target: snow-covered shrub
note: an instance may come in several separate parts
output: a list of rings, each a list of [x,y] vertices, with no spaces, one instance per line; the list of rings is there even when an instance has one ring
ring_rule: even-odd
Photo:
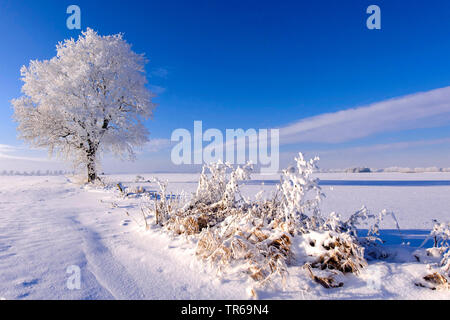
[[[444,254],[440,264],[441,265],[441,269],[445,272],[446,272],[449,277],[450,277],[450,250],[446,250],[448,251]]]
[[[168,219],[165,227],[177,234],[186,234],[190,235],[199,233],[205,228],[214,226],[223,221],[227,216],[234,215],[243,210],[241,207],[245,205],[245,201],[240,193],[239,188],[239,181],[249,180],[252,167],[251,162],[242,167],[233,168],[230,164],[219,162],[204,166],[200,178],[196,192],[192,198],[182,206],[183,210],[174,210],[173,206],[166,209]]]
[[[434,240],[434,247],[440,248],[444,249],[444,250],[449,248],[450,242],[449,244],[450,238],[450,223],[440,223],[436,221],[434,221],[435,223],[429,237],[433,238]]]
[[[204,166],[196,192],[191,199],[172,199],[167,196],[167,184],[158,180],[154,180],[159,186],[159,197],[152,200],[154,204],[154,211],[157,223],[173,234],[193,236],[198,240],[196,252],[197,256],[219,272],[224,272],[227,267],[236,267],[256,281],[261,284],[266,284],[277,275],[286,280],[287,270],[287,263],[292,257],[290,249],[291,241],[291,235],[285,232],[284,228],[285,224],[279,220],[282,216],[281,203],[277,196],[269,200],[263,200],[259,199],[251,203],[245,200],[239,191],[239,182],[250,179],[251,164],[236,168],[220,162]]]
[[[293,263],[305,266],[313,280],[328,288],[341,286],[343,282],[336,282],[335,277],[350,273],[357,274],[367,263],[364,257],[365,249],[378,240],[380,223],[385,216],[394,214],[384,211],[376,215],[372,214],[364,207],[356,212],[345,222],[338,214],[333,213],[327,218],[322,216],[319,205],[324,197],[317,179],[313,178],[313,174],[317,168],[317,158],[306,161],[301,153],[296,159],[296,165],[282,171],[280,183],[272,197],[263,200],[259,193],[254,200],[246,199],[241,195],[239,182],[250,179],[251,164],[235,168],[228,164],[220,162],[204,166],[201,174],[196,192],[190,198],[182,197],[173,197],[167,193],[167,183],[154,178],[159,187],[159,192],[148,200],[153,206],[147,204],[147,209],[153,212],[156,219],[156,223],[174,235],[186,235],[197,241],[196,256],[221,273],[238,272],[246,274],[259,285],[284,283],[287,277],[289,264]],[[367,237],[358,238],[357,227],[368,220],[373,222]]]
[[[298,158],[295,158],[296,163],[296,167],[291,167],[282,171],[280,184],[278,187],[281,194],[281,210],[284,216],[284,221],[290,229],[290,232],[294,233],[303,232],[310,229],[316,229],[324,223],[320,213],[319,204],[324,196],[318,183],[318,179],[313,179],[311,175],[317,167],[317,162],[319,158],[315,158],[308,161],[305,160],[303,154],[299,153]]]
[[[358,210],[354,213],[345,221],[341,219],[340,215],[334,212],[330,214],[324,225],[325,228],[338,232],[345,232],[353,236],[357,237],[357,228],[365,224],[369,226],[367,236],[364,238],[371,240],[378,240],[382,242],[379,238],[380,234],[380,226],[382,222],[386,216],[391,216],[395,223],[398,230],[400,230],[400,228],[394,213],[383,210],[376,215],[372,213],[364,206]],[[370,225],[369,222],[373,222]]]
[[[149,197],[153,197],[155,221],[157,225],[164,226],[169,220],[173,216],[180,210],[181,202],[181,197],[176,197],[172,194],[169,194],[167,190],[168,182],[167,180],[164,181],[156,178],[152,178],[151,181],[157,184],[159,188],[159,192],[149,195]]]
[[[450,223],[440,223],[434,220],[435,223],[429,235],[425,240],[422,246],[430,239],[434,239],[434,246],[426,250],[426,255],[436,257],[440,259],[438,265],[444,273],[450,276]]]
[[[384,249],[382,245],[384,242],[380,237],[380,228],[381,224],[387,216],[391,217],[400,233],[400,227],[394,213],[386,210],[383,210],[376,214],[371,213],[364,205],[363,207],[350,216],[346,221],[343,221],[340,215],[334,212],[330,214],[324,225],[324,229],[328,230],[332,230],[339,233],[346,233],[352,236],[358,244],[365,248],[364,254],[367,259],[374,259],[387,258],[390,254]],[[358,235],[357,229],[364,226],[368,227],[368,231],[366,236],[362,237]]]
[[[248,163],[242,167],[238,166],[235,170],[229,163],[223,163],[221,161],[203,166],[202,172],[200,178],[195,196],[193,200],[193,205],[200,203],[207,205],[219,203],[227,207],[235,205],[236,201],[240,201],[244,200],[240,193],[238,186],[238,182],[250,179],[250,174],[252,170],[252,164]],[[239,195],[239,199],[235,198]]]
[[[287,276],[287,264],[293,258],[291,250],[291,236],[280,229],[272,229],[264,226],[262,220],[254,217],[250,211],[247,214],[227,217],[218,228],[205,229],[200,236],[196,252],[197,256],[216,268],[220,273],[224,271],[225,267],[234,267],[248,275],[261,285],[264,285],[278,275],[284,284]]]
[[[441,265],[445,265],[447,261],[443,258],[449,255],[447,255],[450,248],[450,223],[440,223],[434,219],[434,224],[433,228],[430,233],[425,239],[418,250],[414,253],[417,260],[426,260],[425,257],[429,257],[442,258]],[[423,250],[423,246],[432,238],[434,242],[433,247]]]
[[[340,233],[333,231],[317,232],[319,231],[311,231],[311,232],[301,235],[297,245],[304,251],[304,255],[307,257],[305,263],[308,263],[311,267],[323,270],[336,270],[344,273],[353,273],[357,274],[361,268],[365,267],[367,264],[364,258],[364,248],[360,246],[353,236],[347,233]]]
[[[450,223],[440,223],[434,219],[434,225],[428,237],[424,241],[418,250],[414,251],[414,257],[418,260],[416,261],[427,263],[427,267],[431,272],[422,278],[425,282],[421,281],[414,283],[418,286],[428,288],[434,290],[450,290],[450,286],[448,277],[450,277],[450,249],[449,245],[450,233]],[[433,247],[426,249],[421,248],[431,239],[435,240]]]
[[[316,165],[317,158],[306,162],[300,153],[296,161],[296,166],[283,171],[278,191],[272,199],[264,200],[258,198],[253,201],[247,201],[240,195],[238,181],[249,179],[250,165],[232,170],[227,179],[226,166],[220,163],[208,167],[211,174],[207,176],[204,170],[201,177],[198,190],[192,203],[195,210],[204,211],[205,206],[210,212],[206,217],[212,216],[216,219],[222,220],[215,224],[205,223],[205,227],[199,236],[197,255],[220,270],[227,266],[239,264],[245,273],[262,286],[279,275],[282,281],[286,279],[287,273],[287,264],[292,261],[293,255],[291,249],[292,239],[295,235],[312,228],[318,228],[322,220],[320,216],[319,204],[322,196],[317,180],[311,177]],[[205,221],[205,215],[199,217]]]

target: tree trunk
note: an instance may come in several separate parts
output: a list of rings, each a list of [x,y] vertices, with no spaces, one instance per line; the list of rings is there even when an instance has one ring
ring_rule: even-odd
[[[88,183],[92,183],[93,182],[97,179],[97,175],[96,171],[95,162],[90,159],[88,159],[87,167],[88,177]]]
[[[89,146],[89,150],[87,153],[87,163],[88,183],[96,182],[95,181],[97,180],[96,161],[96,153],[97,149],[94,145],[90,140],[88,140]]]

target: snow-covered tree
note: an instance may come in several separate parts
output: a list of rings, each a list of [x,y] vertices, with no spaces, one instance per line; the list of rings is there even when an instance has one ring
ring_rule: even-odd
[[[121,157],[134,158],[133,147],[139,146],[148,141],[148,131],[142,122],[150,117],[155,106],[152,102],[153,95],[146,87],[146,80],[144,68],[146,61],[145,57],[132,51],[130,45],[123,39],[122,34],[107,36],[101,36],[91,29],[87,29],[78,39],[65,40],[57,45],[57,55],[50,60],[38,61],[31,61],[28,67],[22,67],[21,73],[24,84],[22,88],[23,96],[12,101],[20,137],[35,147],[48,148],[50,155],[54,154],[73,161],[76,166],[82,166],[87,169],[88,181],[92,182],[97,179],[96,166],[102,153],[109,152]]]

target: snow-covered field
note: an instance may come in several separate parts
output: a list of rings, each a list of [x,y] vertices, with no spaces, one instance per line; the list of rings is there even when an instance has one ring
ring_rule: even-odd
[[[42,177],[1,176],[0,191],[0,298],[9,299],[248,299],[249,279],[239,277],[217,277],[214,271],[208,270],[195,258],[195,243],[181,237],[173,238],[155,226],[145,230],[140,209],[140,199],[121,198],[117,191],[80,186],[64,176]],[[393,231],[395,224],[387,219],[382,234],[390,245],[395,246],[397,254],[385,261],[370,263],[359,276],[345,275],[343,288],[326,289],[311,281],[302,266],[290,265],[286,290],[267,290],[258,292],[258,298],[266,299],[450,299],[450,292],[417,287],[414,283],[428,273],[426,265],[415,260],[411,253],[422,241],[432,225],[431,219],[450,221],[450,173],[431,173],[411,174],[391,173],[347,174],[318,174],[326,182],[322,187],[327,197],[322,204],[323,213],[335,211],[347,217],[363,205],[374,211],[386,209],[395,213],[403,232]],[[174,193],[195,191],[198,174],[155,174],[170,181],[169,188]],[[263,188],[267,194],[273,190],[275,177],[255,176],[256,181],[244,187],[244,194],[251,196]],[[69,290],[66,283],[71,274],[66,272],[69,266],[78,266],[81,271],[81,289]],[[143,185],[150,190],[156,187],[148,183],[135,184],[135,175],[117,175],[105,177],[111,181],[119,181],[128,186]],[[396,183],[388,182],[394,180],[409,181]],[[437,184],[420,182],[434,180]],[[153,175],[142,174],[147,179]],[[372,185],[366,181],[378,181]],[[411,243],[402,246],[403,241]]]

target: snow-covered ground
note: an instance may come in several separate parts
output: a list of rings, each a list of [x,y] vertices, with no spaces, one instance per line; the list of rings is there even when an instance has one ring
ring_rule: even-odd
[[[63,176],[49,177],[12,177],[1,177],[0,190],[0,298],[13,299],[247,299],[250,281],[246,278],[224,276],[221,280],[195,258],[195,244],[181,237],[173,238],[154,226],[145,231],[140,210],[140,199],[122,199],[115,191],[82,187]],[[344,277],[344,287],[336,289],[325,289],[312,282],[302,267],[294,265],[289,267],[289,279],[285,290],[267,290],[258,292],[259,298],[282,299],[377,299],[381,298],[408,299],[450,299],[450,291],[435,291],[415,286],[414,282],[427,274],[426,265],[415,261],[411,253],[432,226],[431,219],[450,221],[450,184],[427,185],[417,181],[450,181],[450,173],[402,174],[398,173],[356,174],[338,173],[318,175],[322,179],[329,182],[322,186],[327,197],[321,206],[325,214],[335,210],[345,216],[352,213],[364,204],[371,210],[377,211],[385,208],[395,213],[403,230],[401,234],[391,230],[396,225],[387,218],[384,233],[388,245],[395,245],[397,254],[388,261],[370,263],[359,276],[349,275]],[[170,181],[169,189],[175,193],[195,191],[198,174],[156,174],[160,178],[166,178]],[[274,190],[273,180],[277,177],[255,176],[256,182],[243,188],[247,196],[253,195],[262,188],[268,193]],[[78,266],[81,271],[81,289],[69,290],[66,283],[71,274],[66,272],[69,266]],[[143,185],[150,189],[156,188],[148,183],[134,183],[136,175],[107,176],[110,181],[120,181],[125,185]],[[332,184],[336,181],[376,181],[410,180],[410,184],[379,183],[375,185]],[[409,246],[399,246],[403,240],[410,242]],[[267,180],[262,187],[260,180]],[[148,179],[152,175],[141,175]]]

